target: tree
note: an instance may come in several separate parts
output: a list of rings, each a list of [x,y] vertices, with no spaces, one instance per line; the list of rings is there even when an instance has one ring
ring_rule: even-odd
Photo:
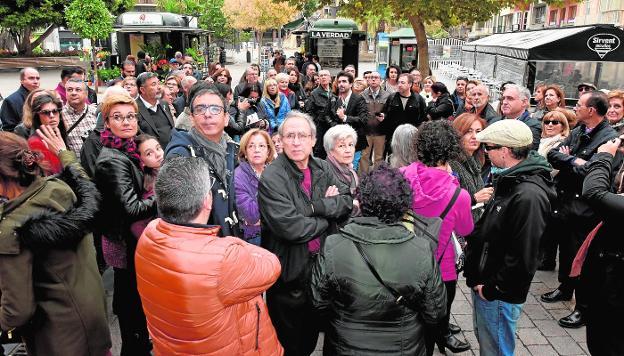
[[[223,12],[224,0],[157,0],[157,4],[163,11],[180,14],[198,16],[198,24],[200,28],[211,31],[214,36],[218,38],[224,38],[231,37],[232,33],[232,29],[228,24],[227,19]]]
[[[0,1],[0,27],[8,30],[18,49],[18,53],[28,55],[32,54],[32,50],[42,43],[44,39],[48,36],[59,26],[64,26],[66,23],[63,14],[65,8],[73,1],[69,0],[16,0],[14,1]],[[128,10],[134,6],[134,0],[106,0],[105,3],[111,13],[118,14]],[[41,29],[44,29],[42,34],[33,40],[32,37],[34,32]]]
[[[259,45],[258,52],[260,53],[263,32],[272,29],[280,29],[282,25],[288,23],[296,12],[296,8],[285,2],[275,2],[271,0],[226,0],[224,6],[223,10],[231,26],[236,29],[241,30],[253,29],[256,33],[256,38]]]
[[[97,60],[95,53],[95,43],[97,39],[105,39],[109,37],[113,30],[113,17],[107,8],[103,0],[73,0],[71,4],[66,8],[65,15],[68,25],[71,30],[82,38],[87,38],[91,40],[92,44],[91,48],[94,72],[95,90],[98,91]]]
[[[438,0],[340,0],[339,5],[342,13],[359,21],[366,20],[366,14],[370,12],[381,13],[385,11],[390,11],[397,21],[407,20],[413,29],[418,43],[419,70],[425,75],[429,73],[429,59],[426,26],[437,21],[445,28],[463,23],[471,23],[487,20],[504,8],[519,6],[526,8],[533,0],[484,0],[478,1]],[[334,5],[336,0],[319,0],[322,5]],[[546,3],[560,5],[564,0],[545,0]],[[299,7],[307,0],[294,0]],[[288,0],[291,4],[293,0]]]

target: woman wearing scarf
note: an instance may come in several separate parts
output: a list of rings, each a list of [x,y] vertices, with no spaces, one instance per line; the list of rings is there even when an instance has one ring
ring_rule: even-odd
[[[96,161],[94,180],[103,198],[99,220],[100,226],[103,236],[103,248],[106,262],[114,268],[114,283],[113,312],[118,315],[122,341],[121,356],[150,356],[151,344],[139,295],[137,289],[133,258],[137,240],[131,232],[131,225],[135,222],[156,215],[155,197],[143,198],[143,166],[134,140],[137,133],[137,106],[134,100],[126,95],[112,94],[102,103],[101,112],[106,127],[99,137],[103,147]]]
[[[299,110],[303,109],[299,106],[299,102],[297,96],[294,91],[289,88],[289,82],[290,78],[288,74],[284,73],[278,73],[275,78],[276,82],[277,81],[279,92],[285,95],[288,99],[289,104],[292,110]]]
[[[330,165],[338,179],[345,184],[350,187],[351,196],[354,196],[359,183],[358,176],[354,169],[353,164],[357,134],[351,126],[344,124],[337,125],[329,129],[325,134],[323,140],[324,148],[328,154],[326,160]],[[356,216],[360,215],[359,202],[354,198],[353,205],[352,216]]]
[[[277,81],[274,79],[265,80],[262,98],[260,101],[260,107],[264,112],[269,123],[269,133],[276,131],[283,121],[287,113],[292,110],[287,97],[283,94],[279,92]]]

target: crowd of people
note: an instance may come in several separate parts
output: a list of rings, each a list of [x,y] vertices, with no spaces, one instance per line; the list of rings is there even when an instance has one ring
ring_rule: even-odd
[[[142,52],[136,62],[130,58],[122,64],[122,76],[111,82],[100,103],[85,82],[83,68],[64,68],[56,90],[41,89],[38,70],[27,67],[20,72],[20,88],[2,103],[0,142],[0,326],[3,334],[24,342],[30,355],[109,355],[111,347],[101,273],[112,266],[114,277],[113,313],[119,318],[122,356],[202,354],[310,355],[324,331],[324,355],[433,354],[434,347],[458,353],[472,348],[449,318],[461,269],[457,264],[465,242],[464,277],[471,290],[475,330],[481,355],[513,355],[516,326],[536,270],[554,270],[558,259],[559,287],[540,296],[544,304],[576,298],[574,312],[558,321],[563,328],[587,325],[587,346],[594,355],[624,355],[616,324],[624,314],[624,245],[618,237],[618,219],[624,210],[621,142],[624,131],[624,90],[604,92],[589,83],[579,84],[579,99],[572,111],[566,107],[566,95],[556,83],[537,86],[533,95],[519,84],[505,83],[498,103],[490,103],[489,90],[484,84],[458,76],[453,93],[433,76],[423,77],[415,67],[406,73],[391,65],[384,74],[372,71],[359,74],[352,64],[333,76],[314,59],[277,56],[273,66],[261,80],[259,66],[251,65],[234,88],[229,68],[217,63],[206,74],[197,70],[189,56],[177,55],[168,74],[150,72]]]

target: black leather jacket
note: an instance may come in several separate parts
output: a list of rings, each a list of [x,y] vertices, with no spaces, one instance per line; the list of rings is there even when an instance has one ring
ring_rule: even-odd
[[[131,224],[137,221],[152,216],[156,216],[156,206],[154,196],[147,198],[143,198],[143,174],[137,165],[120,150],[103,147],[96,161],[94,180],[103,198],[98,220],[99,229],[108,239],[120,241],[125,240],[129,248],[132,252],[137,242],[130,231]],[[133,264],[132,253],[128,259],[128,264]]]

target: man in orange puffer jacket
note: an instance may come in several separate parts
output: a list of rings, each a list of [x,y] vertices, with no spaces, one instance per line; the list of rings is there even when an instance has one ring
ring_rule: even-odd
[[[157,204],[161,218],[150,223],[139,240],[135,256],[138,289],[154,346],[154,355],[283,355],[283,349],[279,342],[261,294],[275,282],[280,274],[281,268],[278,258],[270,252],[233,237],[217,237],[219,227],[206,225],[211,209],[211,187],[213,182],[206,162],[199,158],[175,158],[166,162],[160,170],[155,187]]]

